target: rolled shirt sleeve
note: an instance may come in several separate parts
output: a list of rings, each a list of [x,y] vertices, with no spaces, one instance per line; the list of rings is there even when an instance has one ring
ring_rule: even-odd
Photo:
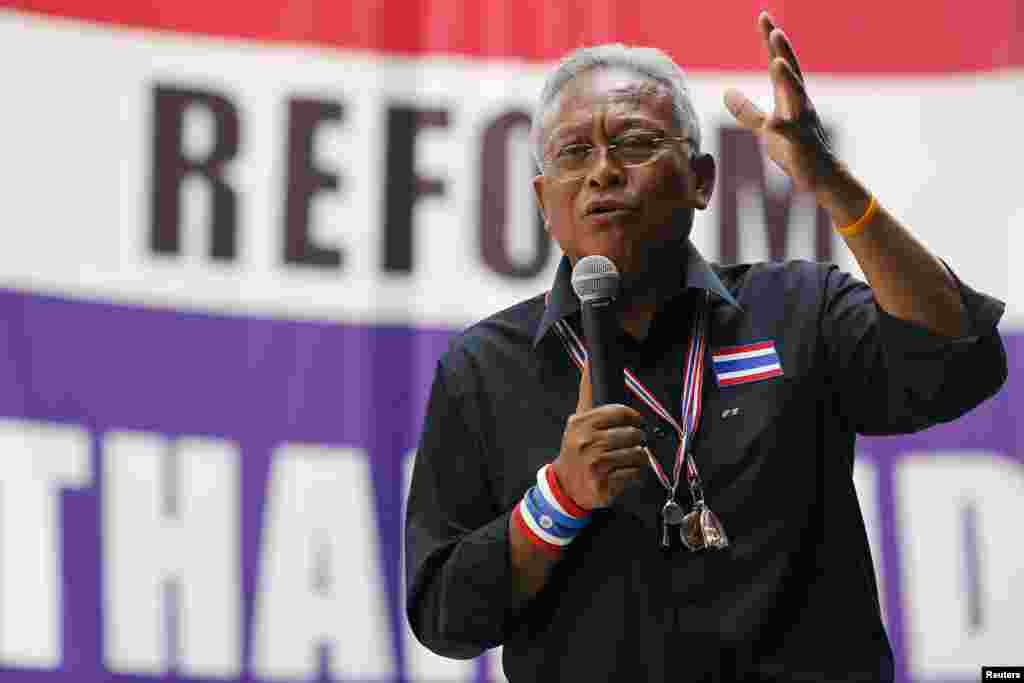
[[[451,360],[451,351],[439,363],[431,391],[421,438],[414,465],[406,518],[406,613],[415,636],[428,648],[441,655],[466,660],[504,642],[506,630],[528,598],[517,590],[511,565],[508,526],[511,510],[497,510],[487,479],[477,408],[458,387],[460,378],[452,377],[447,361]]]
[[[1007,363],[1004,348],[996,326],[1005,308],[1003,302],[973,290],[953,275],[959,289],[968,322],[966,333],[958,338],[939,335],[918,324],[894,317],[877,305],[871,290],[865,283],[831,265],[824,273],[824,293],[821,329],[832,387],[844,416],[858,433],[879,435],[911,432],[958,418],[998,391],[1007,378]]]

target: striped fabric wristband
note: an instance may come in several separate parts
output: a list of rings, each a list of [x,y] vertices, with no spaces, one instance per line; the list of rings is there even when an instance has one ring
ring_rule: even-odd
[[[541,467],[537,474],[537,484],[529,489],[513,512],[514,519],[520,528],[535,545],[551,553],[558,554],[590,523],[591,513],[578,505],[562,491],[552,468],[549,464]]]

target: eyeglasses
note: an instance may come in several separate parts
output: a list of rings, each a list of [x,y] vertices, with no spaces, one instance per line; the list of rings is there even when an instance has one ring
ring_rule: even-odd
[[[606,147],[608,157],[624,168],[643,166],[656,160],[669,144],[683,142],[693,145],[695,140],[687,137],[676,137],[636,134],[614,139]],[[596,151],[599,147],[586,143],[574,143],[559,148],[551,158],[546,161],[545,168],[550,175],[562,182],[576,180],[586,175],[597,156]]]

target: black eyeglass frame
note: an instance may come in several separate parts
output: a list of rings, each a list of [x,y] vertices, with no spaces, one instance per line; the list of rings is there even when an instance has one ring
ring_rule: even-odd
[[[653,163],[659,159],[662,153],[668,149],[667,143],[673,142],[682,143],[688,143],[691,147],[695,147],[696,142],[693,138],[680,136],[659,136],[644,139],[657,147],[648,158],[637,162],[626,161],[619,157],[615,150],[622,147],[633,138],[640,138],[640,135],[633,134],[611,140],[608,145],[603,146],[586,143],[575,143],[563,146],[556,153],[555,157],[546,159],[544,166],[545,174],[560,182],[569,182],[577,180],[586,176],[590,169],[594,159],[592,152],[600,147],[604,147],[609,158],[615,161],[621,168],[632,168],[641,167]],[[587,148],[585,155],[581,160],[581,166],[577,169],[558,169],[559,157],[565,150],[575,147],[583,147]]]

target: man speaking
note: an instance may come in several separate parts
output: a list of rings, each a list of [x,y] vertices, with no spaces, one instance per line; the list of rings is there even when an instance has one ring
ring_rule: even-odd
[[[893,678],[892,654],[882,623],[869,547],[852,480],[855,435],[910,432],[957,418],[997,391],[1006,377],[1006,360],[996,326],[1004,305],[965,286],[901,224],[831,151],[786,35],[763,13],[758,20],[770,59],[775,111],[763,112],[736,90],[725,93],[725,105],[739,123],[761,139],[769,156],[826,210],[868,279],[867,285],[829,265],[799,262],[711,266],[688,240],[695,210],[709,206],[715,181],[715,161],[702,151],[698,124],[680,68],[658,50],[610,45],[576,50],[549,74],[531,131],[540,170],[533,185],[549,231],[565,253],[550,291],[492,316],[458,335],[438,364],[414,469],[407,515],[407,614],[415,635],[437,654],[466,659],[503,643],[505,673],[511,681],[887,681]],[[594,402],[594,383],[619,402]]]

